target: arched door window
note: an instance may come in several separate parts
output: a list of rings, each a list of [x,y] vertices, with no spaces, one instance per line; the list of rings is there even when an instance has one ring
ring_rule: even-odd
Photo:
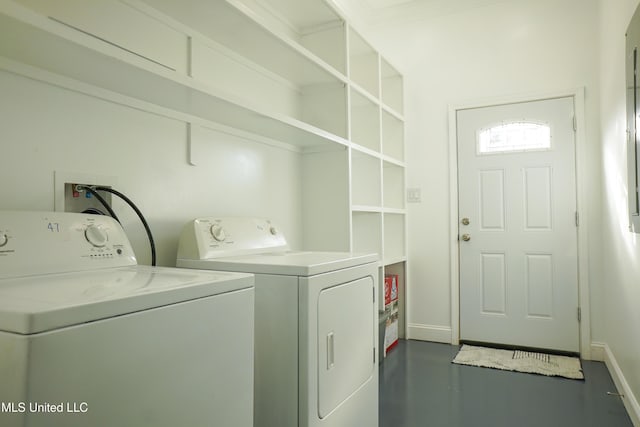
[[[478,138],[478,154],[492,154],[514,152],[549,150],[551,147],[551,130],[548,125],[529,121],[515,121],[513,122],[501,123],[479,131]]]

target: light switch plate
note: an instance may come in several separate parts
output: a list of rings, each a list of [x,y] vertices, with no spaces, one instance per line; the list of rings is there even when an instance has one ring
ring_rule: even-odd
[[[421,189],[419,188],[407,188],[407,203],[421,203]]]

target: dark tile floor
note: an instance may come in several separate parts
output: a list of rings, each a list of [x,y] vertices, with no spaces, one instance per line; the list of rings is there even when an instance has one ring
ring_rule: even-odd
[[[585,377],[583,381],[457,365],[451,363],[459,347],[445,344],[401,340],[396,348],[389,353],[380,367],[380,427],[603,427],[633,427],[619,397],[607,395],[607,391],[617,391],[603,362],[581,361]]]

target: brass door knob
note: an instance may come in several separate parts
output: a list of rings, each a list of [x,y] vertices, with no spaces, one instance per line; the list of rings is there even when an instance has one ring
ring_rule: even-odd
[[[471,236],[468,234],[463,234],[462,236],[462,240],[464,241],[468,241],[471,240]]]
[[[469,225],[470,223],[470,222],[469,218],[463,218],[461,221],[462,224],[465,225]]]

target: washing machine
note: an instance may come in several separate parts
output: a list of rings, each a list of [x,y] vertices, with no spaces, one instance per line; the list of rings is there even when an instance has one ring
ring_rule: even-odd
[[[137,265],[131,246],[120,225],[110,217],[53,212],[0,212],[0,425],[5,427],[140,426],[245,426],[252,426],[254,278],[251,274],[177,269]]]
[[[254,427],[378,427],[377,310],[376,300],[378,281],[377,254],[359,254],[339,252],[290,252],[284,234],[270,220],[251,218],[197,218],[185,225],[180,238],[177,259],[177,267],[255,273],[255,360]]]

